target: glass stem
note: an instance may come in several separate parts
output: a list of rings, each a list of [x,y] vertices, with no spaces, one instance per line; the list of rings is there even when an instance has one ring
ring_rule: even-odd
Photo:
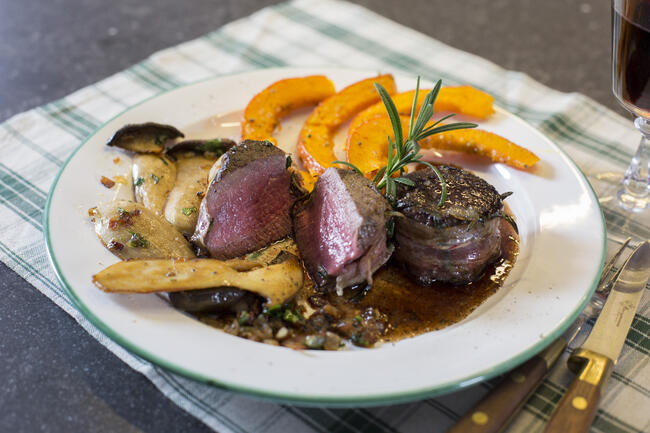
[[[635,127],[642,133],[642,138],[638,148],[629,166],[624,175],[622,183],[622,189],[618,192],[618,197],[622,205],[632,210],[644,210],[650,203],[650,119],[639,117],[634,121]]]

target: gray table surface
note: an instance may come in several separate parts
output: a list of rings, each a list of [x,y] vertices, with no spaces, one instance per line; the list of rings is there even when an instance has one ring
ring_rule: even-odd
[[[207,427],[168,400],[143,376],[133,371],[92,338],[65,313],[4,265],[0,263],[0,397],[0,431],[22,432],[43,431],[110,431],[135,432],[210,431]],[[94,0],[0,0],[0,122],[15,114],[61,97],[121,70],[158,50],[199,36],[275,2],[271,0],[194,0],[190,1]],[[427,0],[358,0],[367,8],[455,47],[484,57],[508,69],[522,71],[539,81],[558,90],[582,93],[626,116],[610,92],[610,5],[608,1],[469,0],[459,1]]]

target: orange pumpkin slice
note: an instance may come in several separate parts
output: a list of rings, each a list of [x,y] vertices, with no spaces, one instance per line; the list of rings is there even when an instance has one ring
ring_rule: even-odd
[[[458,151],[475,154],[487,157],[496,162],[500,162],[519,169],[527,169],[540,160],[535,154],[496,134],[487,131],[476,129],[463,129],[433,135],[421,141],[420,145],[422,149],[434,149]],[[394,139],[391,122],[388,116],[380,115],[366,120],[348,135],[346,154],[347,161],[357,166],[362,172],[367,173],[385,166],[388,159],[388,136]],[[407,131],[410,118],[406,116],[401,116],[403,130]]]
[[[334,94],[335,90],[334,84],[326,77],[322,75],[313,75],[304,77],[283,79],[272,84],[253,97],[246,107],[242,124],[242,139],[265,140],[271,141],[275,144],[272,134],[279,124],[281,119],[295,109],[310,105],[314,105]]]
[[[519,169],[526,169],[531,167],[540,160],[535,154],[524,148],[498,135],[484,130],[476,129],[461,130],[451,131],[433,135],[429,137],[421,143],[422,148],[434,148],[444,150],[451,150],[480,155],[490,158],[494,162],[500,162]]]
[[[490,95],[471,86],[454,86],[452,87],[442,87],[439,92],[434,105],[434,111],[449,111],[480,119],[487,119],[494,111],[493,104],[494,98]],[[357,115],[350,124],[350,132],[357,128],[363,122],[377,115],[382,115],[387,113],[383,101],[369,107]],[[415,90],[397,94],[391,97],[400,115],[410,115],[412,107]],[[430,89],[421,89],[418,93],[416,112],[416,116]]]
[[[393,75],[381,75],[354,83],[322,101],[314,110],[305,123],[300,133],[297,146],[298,155],[305,167],[312,173],[320,174],[335,160],[333,136],[337,128],[362,110],[379,101],[380,97],[373,84],[378,82],[391,94],[396,91]]]
[[[303,188],[309,192],[313,190],[315,182],[318,180],[318,176],[315,176],[305,170],[299,170],[302,180],[302,184]]]
[[[355,165],[364,174],[372,172],[386,165],[388,158],[388,136],[394,141],[394,134],[391,122],[389,117],[384,115],[377,115],[367,119],[349,134],[346,143],[346,155],[347,161]],[[403,131],[408,131],[410,118],[406,116],[400,116]]]

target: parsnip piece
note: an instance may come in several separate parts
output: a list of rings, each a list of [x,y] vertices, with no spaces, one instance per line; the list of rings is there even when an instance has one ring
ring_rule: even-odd
[[[176,180],[176,166],[174,162],[164,155],[138,154],[133,159],[133,169],[132,169],[134,189],[136,201],[143,204],[146,208],[151,210],[157,215],[163,215],[163,210],[169,194],[173,187]]]
[[[288,254],[286,259],[280,263],[262,267],[245,272],[239,272],[231,267],[226,262],[214,259],[174,259],[134,260],[116,263],[93,276],[93,283],[105,292],[133,293],[171,292],[219,287],[235,287],[255,293],[267,299],[271,305],[282,304],[291,298],[303,286],[303,271],[298,258]]]
[[[205,192],[207,188],[208,174],[212,165],[214,160],[200,156],[179,158],[176,164],[176,181],[168,196],[164,211],[165,218],[177,228],[181,233],[190,235],[194,233],[197,221],[199,209],[202,197],[201,193]]]
[[[184,236],[167,221],[140,204],[124,200],[102,203],[92,210],[95,230],[102,243],[114,254],[123,260],[134,259],[167,258],[178,257],[191,258],[196,257]]]

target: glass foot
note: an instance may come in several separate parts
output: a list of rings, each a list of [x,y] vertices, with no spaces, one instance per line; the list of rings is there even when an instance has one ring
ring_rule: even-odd
[[[634,122],[636,128],[641,132],[642,138],[638,148],[622,180],[622,186],[617,195],[618,200],[620,205],[627,210],[640,212],[646,209],[650,202],[650,120],[640,117]]]
[[[644,210],[650,206],[650,196],[646,195],[641,197],[630,194],[626,190],[622,190],[617,193],[617,198],[620,205],[626,210],[636,212],[640,212]]]

